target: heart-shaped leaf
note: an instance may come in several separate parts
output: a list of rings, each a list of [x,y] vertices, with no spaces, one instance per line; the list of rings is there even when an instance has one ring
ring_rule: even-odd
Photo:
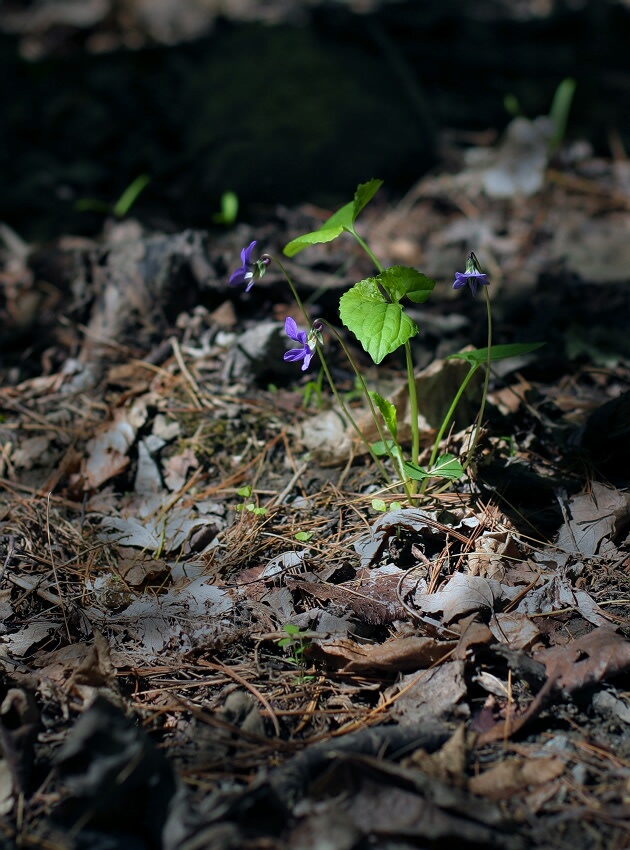
[[[352,331],[376,364],[380,363],[386,355],[391,353],[405,343],[418,332],[417,326],[404,312],[399,304],[387,302],[379,288],[375,278],[370,278],[357,283],[340,298],[340,316],[344,325]]]

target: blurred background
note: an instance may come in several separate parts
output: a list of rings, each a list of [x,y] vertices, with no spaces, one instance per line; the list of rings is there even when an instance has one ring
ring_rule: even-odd
[[[331,206],[345,201],[357,183],[375,176],[384,178],[390,198],[398,197],[436,165],[457,170],[463,149],[478,144],[493,144],[517,113],[532,118],[547,113],[560,82],[569,76],[577,82],[566,137],[588,141],[595,155],[623,158],[630,147],[630,3],[617,0],[446,0],[421,2],[249,0],[25,0],[0,3],[0,123],[0,218],[28,240],[43,240],[65,232],[93,235],[102,225],[102,212],[135,184],[134,213],[147,224],[163,228],[210,227],[226,191],[236,194],[243,218],[266,214],[276,206],[308,202]]]

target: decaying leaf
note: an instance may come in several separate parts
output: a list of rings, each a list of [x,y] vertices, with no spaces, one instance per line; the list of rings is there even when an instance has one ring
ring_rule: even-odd
[[[386,697],[394,700],[391,710],[392,716],[405,726],[417,721],[417,717],[439,719],[454,716],[462,718],[468,716],[469,710],[465,703],[460,704],[467,692],[467,686],[464,677],[464,661],[445,661],[438,666],[419,673],[411,673],[401,677],[400,681],[386,691]]]
[[[444,621],[449,623],[458,618],[472,612],[481,611],[490,613],[494,611],[496,604],[504,598],[504,590],[499,582],[494,580],[455,572],[450,578],[446,584],[435,593],[419,593],[414,596],[414,604],[420,610],[427,613],[433,613],[442,612]]]
[[[615,550],[613,541],[630,522],[630,494],[604,485],[597,482],[592,482],[590,492],[576,496],[569,500],[570,516],[558,533],[556,545],[564,551],[589,557]]]
[[[469,790],[474,793],[492,800],[506,799],[523,790],[545,784],[561,776],[566,771],[566,766],[563,760],[556,756],[531,756],[527,758],[508,758],[477,776],[471,777],[468,784]]]
[[[432,638],[411,636],[391,639],[381,644],[357,648],[354,655],[348,662],[341,672],[348,673],[365,673],[369,671],[384,671],[395,675],[399,672],[404,672],[426,668],[438,663],[448,656],[456,646],[455,642],[438,641]]]
[[[500,722],[479,736],[477,743],[480,746],[513,734],[521,729],[541,712],[555,694],[561,695],[565,699],[572,694],[612,677],[620,675],[630,669],[630,641],[608,628],[599,628],[566,646],[545,649],[536,654],[536,661],[543,663],[546,669],[547,679],[525,712],[508,722]]]

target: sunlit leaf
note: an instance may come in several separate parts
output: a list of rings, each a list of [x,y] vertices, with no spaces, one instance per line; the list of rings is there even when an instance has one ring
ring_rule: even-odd
[[[397,436],[397,412],[395,406],[389,401],[383,398],[379,393],[370,390],[369,395],[383,417],[386,426],[390,433],[395,439]]]
[[[340,298],[340,316],[344,325],[351,330],[376,364],[380,363],[386,355],[391,353],[403,345],[418,332],[417,326],[404,312],[399,304],[386,301],[374,278],[370,278],[357,283]]]
[[[516,356],[529,353],[538,349],[546,343],[522,343],[492,346],[490,350],[490,360],[494,362]],[[473,365],[484,363],[488,361],[488,349],[486,347],[480,349],[458,352],[449,356],[447,359],[459,359],[464,360]]]

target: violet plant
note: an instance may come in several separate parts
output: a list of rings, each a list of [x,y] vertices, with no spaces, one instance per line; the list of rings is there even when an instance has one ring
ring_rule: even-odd
[[[406,301],[419,305],[428,299],[436,282],[414,268],[400,264],[384,268],[355,228],[355,222],[360,212],[372,199],[382,184],[381,180],[374,179],[358,186],[353,200],[337,211],[318,229],[293,239],[284,247],[284,255],[292,257],[309,246],[330,242],[347,232],[355,239],[375,266],[376,274],[356,283],[340,297],[339,313],[342,323],[357,339],[376,365],[399,348],[404,348],[407,376],[411,438],[410,454],[407,458],[398,436],[398,414],[395,405],[376,392],[368,389],[363,376],[337,329],[323,318],[311,321],[291,279],[281,262],[265,254],[257,261],[251,260],[255,241],[241,252],[242,266],[230,276],[230,285],[246,285],[247,292],[273,259],[285,277],[303,317],[307,330],[300,329],[292,316],[286,319],[285,330],[289,338],[299,344],[284,354],[285,361],[302,363],[302,371],[307,371],[316,352],[329,385],[346,418],[370,453],[387,483],[394,484],[382,459],[389,458],[408,497],[416,495],[419,481],[421,495],[432,481],[454,481],[462,476],[472,460],[480,435],[488,389],[491,362],[534,351],[541,343],[492,346],[492,316],[488,291],[489,281],[473,253],[469,254],[464,272],[455,274],[454,289],[469,287],[474,297],[482,288],[487,305],[488,347],[450,355],[468,362],[469,370],[454,398],[437,433],[427,468],[419,466],[420,441],[415,373],[410,341],[420,330],[405,310]],[[379,438],[376,443],[369,443],[337,390],[327,363],[323,347],[323,328],[328,329],[341,345],[354,372],[376,426]],[[441,443],[459,402],[474,374],[485,366],[485,376],[480,407],[466,455],[462,462],[450,453],[440,454]]]

